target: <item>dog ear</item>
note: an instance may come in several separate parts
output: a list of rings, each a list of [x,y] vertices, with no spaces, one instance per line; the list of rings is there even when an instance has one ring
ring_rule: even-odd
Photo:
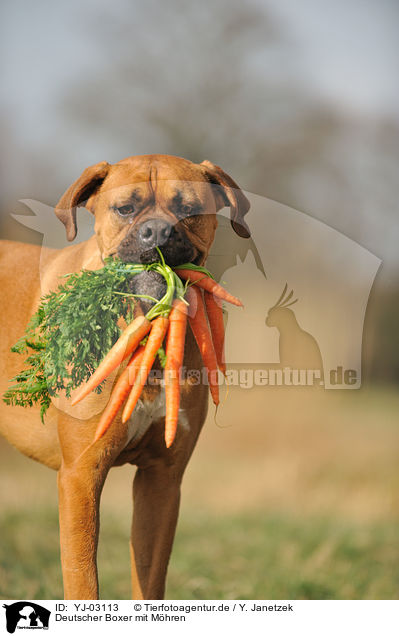
[[[89,198],[100,186],[107,175],[111,165],[104,161],[96,164],[85,169],[79,178],[68,188],[55,207],[55,213],[65,227],[68,241],[73,241],[77,234],[76,215],[76,209],[79,204],[86,202]]]
[[[215,198],[218,210],[225,206],[229,206],[231,211],[231,224],[235,232],[241,237],[246,238],[250,238],[250,231],[243,218],[247,213],[250,207],[250,202],[239,187],[232,178],[219,167],[205,159],[200,165],[204,167],[207,178],[214,185],[219,186],[215,192]]]

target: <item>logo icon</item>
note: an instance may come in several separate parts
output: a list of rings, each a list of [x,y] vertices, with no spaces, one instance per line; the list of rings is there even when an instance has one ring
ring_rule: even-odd
[[[293,289],[287,296],[287,283],[282,293],[277,302],[268,311],[265,324],[269,327],[276,327],[279,333],[279,347],[280,365],[287,366],[295,369],[313,369],[322,370],[323,366],[320,350],[317,342],[314,337],[300,326],[295,315],[295,311],[288,308],[299,301],[297,299],[291,300],[293,293]]]
[[[51,612],[47,609],[37,604],[30,601],[21,601],[11,604],[4,604],[3,606],[6,611],[6,626],[8,633],[13,634],[16,629],[48,629],[49,619]]]

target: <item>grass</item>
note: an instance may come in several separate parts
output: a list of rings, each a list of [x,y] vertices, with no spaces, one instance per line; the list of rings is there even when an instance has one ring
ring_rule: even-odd
[[[394,599],[399,596],[399,549],[396,523],[349,524],[326,519],[279,515],[261,517],[253,514],[218,516],[191,515],[181,519],[169,572],[167,598],[174,599]],[[13,598],[57,599],[62,597],[62,591],[58,541],[58,523],[56,511],[45,508],[3,515],[0,524],[1,541],[0,552],[0,597],[8,598],[11,590]],[[101,593],[103,598],[130,598],[128,555],[128,537],[123,522],[112,516],[103,521],[99,558]]]
[[[373,524],[369,525],[345,524],[328,519],[282,516],[237,515],[229,518],[217,519],[187,520],[182,524],[178,535],[170,574],[168,591],[171,598],[180,598],[183,590],[190,594],[189,598],[264,599],[336,599],[397,598],[399,591],[399,546],[396,540],[397,530],[394,524]]]
[[[285,396],[278,392],[249,391],[242,393],[232,391],[226,404],[218,413],[218,427],[211,412],[189,465],[183,484],[182,509],[168,576],[167,599],[396,599],[399,595],[399,542],[397,538],[399,515],[399,429],[397,422],[399,395],[397,391],[385,390],[336,392]],[[0,598],[55,599],[62,597],[55,474],[0,441]],[[99,558],[101,598],[130,598],[129,536],[133,467],[125,466],[111,471],[103,492]]]

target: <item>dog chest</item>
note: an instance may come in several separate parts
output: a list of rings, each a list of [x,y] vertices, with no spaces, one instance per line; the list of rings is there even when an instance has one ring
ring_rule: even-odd
[[[152,423],[161,418],[165,417],[166,412],[165,389],[162,387],[156,394],[153,400],[145,399],[139,399],[139,400],[129,420],[128,427],[128,432],[126,446],[132,442],[141,439],[148,430]],[[187,430],[189,429],[188,419],[184,409],[180,408],[179,413],[178,425]]]

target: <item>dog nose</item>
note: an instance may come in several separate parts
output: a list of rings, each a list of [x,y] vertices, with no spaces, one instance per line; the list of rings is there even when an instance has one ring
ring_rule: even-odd
[[[147,248],[152,248],[156,246],[163,245],[168,239],[172,230],[172,225],[163,219],[150,219],[141,225],[138,233],[141,244]]]

